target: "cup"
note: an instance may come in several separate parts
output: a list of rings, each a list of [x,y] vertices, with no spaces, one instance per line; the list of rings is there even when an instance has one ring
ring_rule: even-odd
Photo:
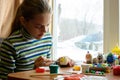
[[[58,67],[60,66],[56,65],[51,65],[49,66],[50,72],[50,74],[58,73]]]
[[[87,73],[85,72],[90,70],[89,69],[90,65],[88,64],[83,64],[81,65],[82,69],[82,73]]]

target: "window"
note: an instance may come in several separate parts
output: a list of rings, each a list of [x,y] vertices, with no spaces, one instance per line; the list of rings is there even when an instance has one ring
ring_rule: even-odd
[[[93,56],[93,57],[97,56],[98,51],[99,52],[103,53],[104,52],[110,51],[110,48],[114,47],[118,41],[116,40],[114,43],[110,44],[113,41],[106,38],[106,33],[113,38],[119,37],[115,35],[117,34],[113,32],[109,33],[109,29],[113,29],[112,26],[107,26],[112,23],[111,22],[107,23],[107,19],[108,17],[112,21],[111,16],[115,16],[114,15],[115,12],[116,13],[117,9],[115,9],[114,14],[113,12],[112,15],[108,15],[108,14],[112,14],[110,13],[108,13],[114,10],[112,9],[110,9],[110,11],[106,12],[105,10],[110,8],[110,6],[115,6],[117,4],[113,5],[113,1],[112,0],[108,1],[98,0],[90,0],[92,1],[86,0],[54,0],[54,26],[53,28],[54,44],[55,42],[53,52],[54,56],[52,56],[56,59],[61,56],[68,56],[74,59],[75,60],[83,60],[85,59],[85,55],[87,52],[88,50]],[[110,34],[113,33],[115,36],[115,37]],[[117,24],[115,29],[118,30],[117,26]],[[107,4],[107,6],[104,6],[104,4]],[[114,3],[117,3],[117,0],[116,2],[114,1]],[[109,45],[111,47],[108,47],[108,43]],[[114,19],[117,20],[118,18]],[[117,31],[116,31],[117,33],[119,32]],[[106,42],[107,40],[109,42]],[[108,7],[109,5],[109,8],[106,7]],[[106,51],[105,50],[103,49],[106,49]],[[104,12],[105,14],[103,14]],[[117,14],[116,16],[118,16]],[[103,18],[107,18],[105,19]],[[104,25],[103,23],[104,21]],[[106,45],[107,43],[107,47]],[[104,8],[105,7],[107,8]],[[105,17],[104,16],[105,15]]]

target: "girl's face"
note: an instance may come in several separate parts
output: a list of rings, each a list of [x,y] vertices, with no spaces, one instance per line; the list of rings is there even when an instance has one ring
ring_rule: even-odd
[[[49,13],[45,13],[43,14],[39,14],[34,16],[34,18],[28,21],[24,20],[23,24],[24,28],[28,31],[28,33],[32,34],[30,35],[37,39],[40,39],[44,34],[44,33],[48,31],[49,27],[47,26],[49,26],[51,14]]]

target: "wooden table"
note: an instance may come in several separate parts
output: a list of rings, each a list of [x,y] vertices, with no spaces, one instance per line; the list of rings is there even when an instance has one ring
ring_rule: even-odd
[[[41,73],[36,73],[35,70],[29,70],[31,71],[26,71],[14,73],[10,73],[8,76],[8,80],[52,80],[57,76],[37,76],[31,77],[31,75],[35,75],[44,74],[49,74],[49,72]],[[106,76],[105,77],[109,80],[120,80],[120,76],[114,76],[111,70],[111,73],[106,73]],[[72,68],[60,68],[59,72],[60,71],[61,72],[65,72],[72,71]]]

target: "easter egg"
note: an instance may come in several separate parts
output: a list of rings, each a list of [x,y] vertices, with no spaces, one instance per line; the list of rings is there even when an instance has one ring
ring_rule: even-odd
[[[73,68],[74,71],[80,71],[81,67],[80,69],[80,66],[75,65]]]
[[[35,69],[36,73],[44,73],[45,72],[45,68],[41,67]]]
[[[107,62],[109,63],[113,63],[115,60],[115,58],[113,54],[111,53],[109,53],[107,57]]]

